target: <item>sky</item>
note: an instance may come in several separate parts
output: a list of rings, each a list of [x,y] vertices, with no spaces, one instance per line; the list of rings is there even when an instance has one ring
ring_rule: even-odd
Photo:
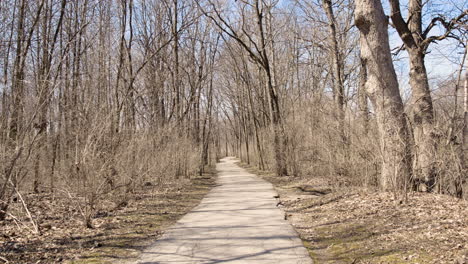
[[[461,65],[464,51],[464,47],[456,40],[450,39],[446,39],[430,45],[425,59],[425,63],[431,87],[433,90],[437,89],[438,82],[452,78],[457,75]],[[434,16],[442,14],[448,17],[454,17],[459,15],[462,11],[468,9],[468,2],[464,0],[429,0],[428,4],[423,16],[423,30]],[[408,81],[408,74],[409,70],[408,63],[408,57],[406,52],[402,52],[398,56],[394,57],[396,60],[395,65],[398,76],[399,74],[400,86],[404,89],[409,88]],[[401,46],[402,42],[396,31],[389,26],[389,33],[390,47],[393,48]],[[429,35],[440,35],[444,33],[442,26],[436,26]],[[402,13],[406,8],[406,1],[402,1]],[[386,12],[388,15],[388,6]]]
[[[444,40],[437,43],[432,43],[429,48],[429,54],[427,54],[425,62],[431,84],[436,84],[438,80],[452,78],[459,71],[461,62],[463,56],[464,48],[454,40]],[[425,4],[423,11],[423,30],[435,15],[443,15],[449,18],[457,16],[464,10],[468,9],[468,1],[464,0],[422,0]],[[403,89],[409,88],[408,81],[408,73],[409,71],[407,53],[402,51],[399,55],[394,57],[396,71],[399,77],[400,85]],[[402,42],[396,31],[389,26],[389,37],[391,49],[401,46]],[[279,0],[279,6],[283,7],[295,1],[314,1],[319,2],[322,0]],[[400,0],[401,8],[404,17],[407,18],[406,13],[408,0]],[[429,35],[438,35],[443,33],[441,26],[435,26]],[[382,0],[382,4],[387,15],[388,15],[390,10],[388,0]]]

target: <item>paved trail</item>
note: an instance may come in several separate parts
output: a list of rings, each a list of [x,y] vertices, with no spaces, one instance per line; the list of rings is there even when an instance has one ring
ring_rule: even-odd
[[[296,233],[290,225],[284,218],[284,213],[276,207],[275,193],[271,184],[246,171],[235,164],[235,158],[225,158],[216,166],[219,174],[218,186],[212,189],[199,205],[181,219],[158,240],[154,246],[145,250],[138,263],[143,264],[167,263],[188,264],[202,263],[207,264],[223,263],[282,264],[311,264],[312,262]]]

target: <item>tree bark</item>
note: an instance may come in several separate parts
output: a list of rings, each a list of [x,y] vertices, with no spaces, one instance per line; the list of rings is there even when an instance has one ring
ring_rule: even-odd
[[[360,40],[361,52],[361,56],[367,66],[367,73],[368,77],[365,85],[367,93],[375,109],[380,137],[380,144],[382,156],[382,166],[380,180],[380,186],[382,190],[402,190],[406,184],[410,174],[411,158],[409,150],[409,138],[407,125],[402,102],[400,95],[396,76],[392,61],[388,39],[387,24],[387,19],[384,13],[380,0],[358,0],[355,2],[356,8],[355,19],[355,23],[361,34]]]
[[[367,136],[368,133],[369,127],[369,115],[367,98],[365,85],[367,80],[367,68],[365,60],[361,58],[361,68],[359,74],[359,80],[358,97],[359,119],[360,119],[363,126],[364,132]]]
[[[272,124],[274,136],[274,147],[276,166],[276,172],[278,176],[288,175],[288,171],[286,161],[286,150],[285,146],[287,142],[282,120],[280,108],[279,97],[273,82],[272,70],[266,48],[265,32],[263,26],[263,15],[261,9],[261,0],[255,1],[256,7],[257,22],[259,29],[262,51],[261,55],[263,63],[263,67],[265,71],[267,79],[267,86],[269,94],[272,114]]]
[[[18,133],[21,129],[22,120],[23,112],[23,88],[24,68],[22,67],[23,55],[24,44],[23,43],[25,35],[24,29],[26,2],[27,1],[23,0],[20,4],[19,9],[19,14],[17,28],[16,55],[14,63],[14,72],[12,82],[11,92],[12,96],[12,110],[9,133],[10,138],[13,140],[17,140]]]
[[[468,56],[466,56],[466,64],[464,86],[464,112],[463,121],[462,144],[462,158],[461,156],[462,163],[462,167],[465,172],[465,177],[461,179],[461,183],[462,187],[461,193],[459,195],[461,198],[464,194],[466,196],[468,186],[466,186],[468,181],[468,177],[466,175],[468,171]],[[468,52],[468,46],[465,52]]]
[[[174,62],[172,74],[172,78],[174,93],[174,107],[173,111],[175,111],[175,115],[177,122],[181,122],[180,117],[181,119],[181,112],[182,110],[180,96],[180,92],[179,69],[179,44],[178,21],[178,0],[173,0],[173,9],[172,32],[174,44],[173,49]]]
[[[416,188],[420,191],[430,191],[434,186],[436,177],[435,172],[434,156],[436,145],[434,130],[434,113],[427,75],[426,69],[424,63],[424,54],[420,51],[410,51],[410,85],[412,89],[412,118],[413,122],[414,150],[413,177]]]
[[[331,53],[333,60],[332,66],[333,78],[334,76],[333,85],[333,93],[337,111],[339,122],[339,131],[342,138],[343,142],[346,142],[346,138],[344,130],[345,115],[344,108],[344,89],[342,69],[343,69],[343,63],[340,52],[338,44],[336,25],[335,17],[333,11],[332,4],[331,0],[323,0],[323,6],[327,15],[329,24],[329,29],[330,35],[329,35],[331,46]]]
[[[400,4],[398,0],[390,0],[391,10],[391,17],[396,29],[404,43],[405,47],[408,52],[410,65],[409,81],[412,91],[412,113],[414,142],[413,151],[414,156],[413,171],[413,176],[415,187],[421,191],[429,191],[434,187],[436,178],[435,171],[434,157],[436,145],[434,130],[434,112],[427,74],[424,61],[427,45],[423,43],[422,20],[422,7],[423,5],[421,0],[410,0],[408,9],[409,17],[408,23],[403,20],[400,9]]]

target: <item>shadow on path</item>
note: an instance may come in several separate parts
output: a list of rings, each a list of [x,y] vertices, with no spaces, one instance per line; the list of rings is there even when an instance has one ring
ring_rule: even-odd
[[[217,165],[219,186],[213,188],[200,204],[168,230],[153,246],[145,250],[138,263],[143,264],[150,264],[176,263],[180,264],[197,263],[213,264],[218,263],[299,263],[308,264],[312,263],[307,251],[291,226],[284,218],[284,212],[276,207],[277,202],[274,197],[276,194],[271,184],[246,171],[235,164],[235,158],[225,158]]]

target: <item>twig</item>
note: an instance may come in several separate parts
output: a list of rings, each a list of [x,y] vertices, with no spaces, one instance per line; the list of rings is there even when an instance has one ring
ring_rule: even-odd
[[[7,215],[11,217],[17,226],[20,231],[21,229],[21,228],[18,223],[19,223],[19,220],[16,218],[18,217],[16,217],[10,213],[7,212]]]
[[[16,187],[15,186],[15,191],[17,194],[29,218],[34,228],[34,233],[38,234],[39,233],[39,229],[37,223],[36,224],[22,196]]]

